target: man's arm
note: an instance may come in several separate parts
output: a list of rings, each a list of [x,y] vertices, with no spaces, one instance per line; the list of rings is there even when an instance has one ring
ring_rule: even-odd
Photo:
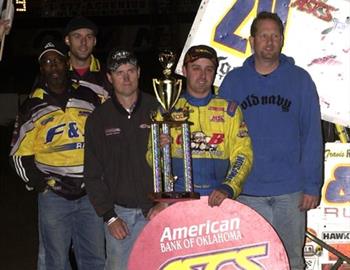
[[[316,208],[319,203],[320,199],[320,196],[316,195],[313,195],[303,194],[300,200],[299,206],[300,211],[308,211],[308,210]]]
[[[308,210],[314,208],[318,205],[320,197],[320,192],[322,184],[323,152],[323,146],[321,126],[321,118],[319,102],[316,87],[310,76],[307,74],[305,89],[303,92],[303,100],[300,117],[301,129],[301,148],[302,154],[301,158],[302,168],[302,176],[304,179],[304,194],[299,205],[301,210]]]
[[[102,152],[104,140],[103,130],[99,125],[98,118],[94,118],[94,113],[87,120],[85,128],[85,142],[84,165],[84,179],[88,196],[98,215],[103,217],[105,223],[107,224],[109,232],[112,236],[119,240],[124,239],[130,233],[127,225],[117,214],[114,209],[114,203],[111,197],[110,191],[104,181],[104,171],[103,164],[104,162]]]
[[[102,148],[103,149],[104,138],[102,129],[99,125],[99,121],[95,118],[94,113],[88,117],[85,127],[85,139],[84,162],[84,180],[88,196],[98,215],[104,218],[104,222],[108,222],[112,218],[118,217],[114,210],[114,203],[111,198],[109,190],[103,179],[104,175]]]
[[[29,190],[35,189],[40,192],[44,190],[47,185],[47,180],[45,179],[48,175],[40,171],[37,167],[35,163],[35,143],[37,139],[37,128],[33,122],[31,118],[31,101],[27,100],[23,105],[20,110],[19,114],[17,115],[11,145],[10,159],[10,163],[15,170],[18,176],[22,178],[26,185]]]
[[[222,190],[213,190],[209,196],[208,199],[208,205],[212,207],[216,206],[220,206],[224,199],[228,198],[229,194],[226,192]]]
[[[228,127],[225,131],[225,136],[228,140],[228,142],[225,146],[229,148],[229,152],[230,166],[228,172],[225,179],[223,183],[219,189],[226,192],[229,198],[236,198],[241,192],[244,182],[248,175],[251,169],[253,160],[253,154],[251,140],[248,133],[248,129],[243,119],[243,116],[241,110],[238,106],[233,106],[230,103],[228,106],[229,122],[230,120]]]
[[[39,192],[41,192],[45,190],[47,186],[47,182],[49,175],[41,172],[37,167],[34,160],[35,158],[33,155],[27,156],[14,155],[10,157],[10,163],[15,170],[17,174],[26,184],[28,190],[34,189]]]

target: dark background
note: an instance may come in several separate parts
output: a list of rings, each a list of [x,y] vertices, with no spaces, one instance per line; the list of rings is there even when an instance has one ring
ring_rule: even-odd
[[[0,63],[0,99],[4,99],[5,94],[12,94],[19,97],[15,108],[31,89],[35,77],[38,71],[37,55],[40,42],[43,36],[50,35],[61,39],[63,29],[72,16],[81,15],[88,17],[98,25],[99,31],[94,55],[104,62],[109,50],[114,47],[126,48],[135,52],[139,59],[141,70],[141,89],[148,92],[152,92],[151,79],[161,75],[161,68],[157,59],[159,51],[163,49],[172,49],[179,57],[200,4],[201,0],[52,0],[27,0],[15,5],[15,9],[25,9],[25,12],[16,11],[11,31],[6,37],[3,59]],[[37,251],[37,206],[35,193],[26,191],[24,184],[15,174],[8,164],[9,147],[13,125],[13,119],[9,119],[6,124],[0,123],[0,266],[0,270],[36,269]],[[338,139],[334,131],[334,125],[327,122],[323,122],[325,141],[333,141]],[[3,109],[0,104],[0,113],[4,113]]]
[[[103,0],[62,0],[52,1],[26,0],[26,12],[16,11],[11,33],[6,38],[3,59],[0,63],[0,70],[1,78],[0,93],[28,93],[38,70],[38,65],[36,60],[41,39],[46,35],[51,35],[57,38],[61,37],[63,29],[71,17],[78,15],[83,15],[93,20],[99,26],[99,32],[97,38],[97,43],[94,54],[103,62],[111,48],[116,47],[126,48],[135,52],[139,58],[143,74],[142,84],[149,86],[152,77],[159,75],[160,67],[157,58],[159,50],[169,48],[180,54],[184,45],[201,0]],[[20,9],[24,5],[16,4],[15,8]]]
[[[94,21],[99,26],[99,31],[94,55],[104,62],[109,50],[114,47],[126,48],[135,52],[139,59],[141,70],[141,88],[148,92],[153,91],[151,87],[151,78],[161,76],[161,68],[157,59],[158,52],[163,49],[171,49],[180,55],[201,0],[94,0],[28,0],[21,2],[26,2],[26,12],[16,11],[10,34],[6,36],[3,58],[0,64],[0,98],[5,98],[3,94],[11,93],[22,98],[29,93],[38,70],[37,58],[39,45],[42,37],[48,34],[60,38],[63,29],[71,17],[78,15],[83,15]],[[27,270],[36,269],[37,251],[38,242],[37,237],[37,205],[35,193],[26,191],[24,183],[15,174],[8,164],[9,148],[13,126],[13,118],[4,124],[0,124],[0,264],[0,270]],[[19,9],[24,7],[23,3],[14,6]]]

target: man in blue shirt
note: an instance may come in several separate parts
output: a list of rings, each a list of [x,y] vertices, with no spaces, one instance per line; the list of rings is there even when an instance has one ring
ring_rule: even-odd
[[[315,85],[310,76],[306,71],[295,65],[293,59],[281,54],[284,39],[282,22],[276,14],[267,12],[260,12],[253,22],[251,28],[251,35],[249,39],[254,54],[245,61],[242,67],[235,69],[227,74],[219,90],[219,95],[225,98],[236,100],[242,108],[252,141],[254,152],[254,161],[252,170],[237,200],[253,208],[267,219],[277,231],[285,247],[293,270],[304,269],[303,250],[305,234],[305,225],[306,211],[318,205],[322,181],[322,149],[321,124],[319,102]]]

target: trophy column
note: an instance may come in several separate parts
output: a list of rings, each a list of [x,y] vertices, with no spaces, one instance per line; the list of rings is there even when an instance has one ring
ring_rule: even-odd
[[[187,192],[191,192],[193,191],[192,172],[192,166],[191,151],[190,146],[191,148],[190,135],[190,127],[188,122],[186,122],[182,124],[182,137],[183,155],[184,177],[185,187],[185,191]]]
[[[160,139],[160,133],[159,124],[157,123],[152,123],[151,126],[151,131],[152,149],[153,155],[152,162],[153,174],[154,192],[158,193],[162,191],[162,179],[161,160]]]
[[[172,176],[171,161],[170,145],[168,144],[164,146],[163,147],[163,156],[164,184],[164,190],[165,192],[169,192],[173,191],[173,187],[174,177]],[[162,123],[162,130],[163,134],[170,136],[170,128],[168,123]]]
[[[161,79],[153,79],[153,87],[158,101],[164,110],[162,117],[163,121],[157,121],[152,117],[153,122],[151,126],[153,158],[153,172],[154,192],[150,196],[155,201],[159,201],[172,202],[182,200],[199,199],[199,193],[193,192],[193,186],[190,141],[190,124],[187,120],[188,116],[188,111],[184,112],[185,118],[180,121],[173,119],[171,115],[173,109],[181,93],[182,81],[171,77],[171,68],[175,62],[175,56],[172,52],[169,51],[159,54],[159,60],[164,69],[163,72],[165,78]],[[162,147],[160,145],[160,133],[171,137],[171,127],[181,127],[182,131],[182,139],[184,174],[184,186],[181,191],[174,190],[174,182],[178,178],[172,174],[172,169],[171,146],[168,144]]]

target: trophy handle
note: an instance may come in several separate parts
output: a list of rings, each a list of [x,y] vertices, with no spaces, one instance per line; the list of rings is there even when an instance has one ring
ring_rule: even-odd
[[[176,97],[174,100],[174,105],[173,103],[172,107],[175,106],[175,105],[179,98],[181,93],[182,87],[182,81],[183,80],[180,79],[176,80],[175,85],[175,87],[178,89]]]
[[[172,79],[158,80],[160,79],[153,79],[152,81],[155,94],[158,101],[164,109],[165,111],[169,113],[170,111],[175,105],[178,100],[181,93],[182,85],[182,80],[180,79],[176,80]]]
[[[166,110],[166,107],[162,100],[162,99],[159,94],[158,91],[155,90],[159,88],[157,86],[161,85],[160,84],[160,80],[156,79],[154,79],[152,80],[153,84],[154,92],[158,101],[165,110]]]

